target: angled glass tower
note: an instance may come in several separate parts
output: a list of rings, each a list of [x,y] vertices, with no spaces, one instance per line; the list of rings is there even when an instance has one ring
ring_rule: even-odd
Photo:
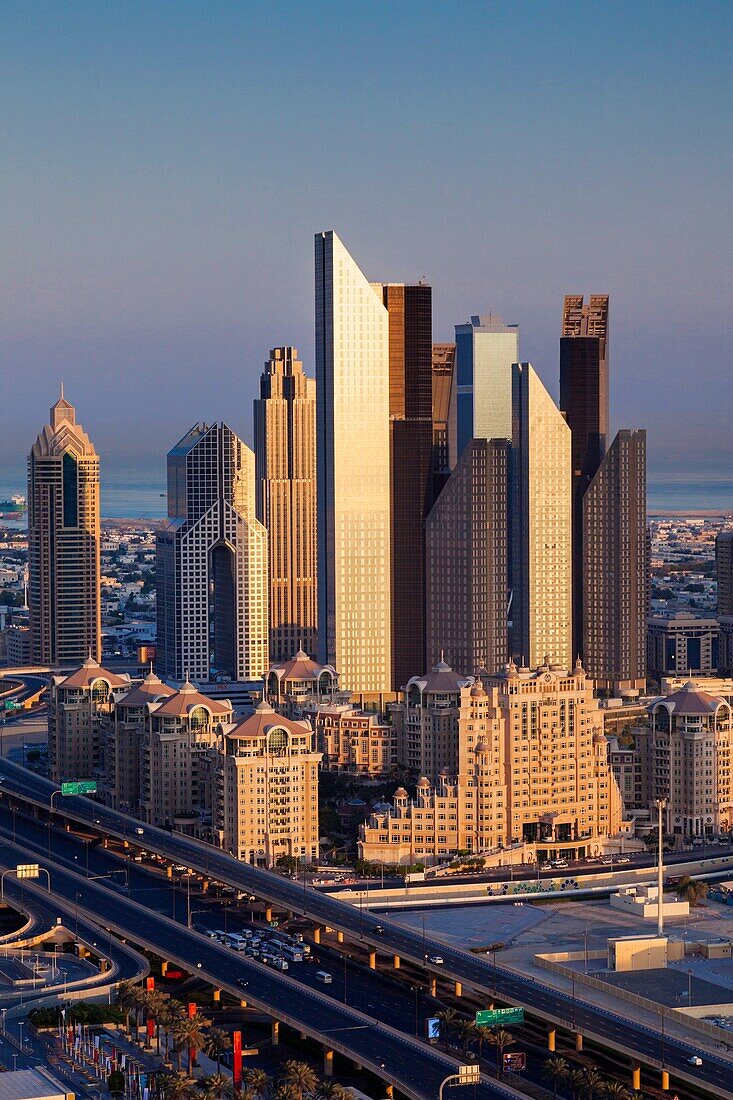
[[[512,431],[512,364],[519,362],[519,329],[517,325],[505,325],[497,314],[472,316],[469,323],[455,326],[456,342],[457,429],[456,450],[451,456],[451,469],[455,466],[458,458],[469,441],[474,438],[493,439],[510,439]]]
[[[335,233],[329,230],[315,236],[315,289],[318,521],[318,634],[320,663],[335,665],[344,685],[354,692],[388,692],[391,687],[390,407],[389,314],[383,302],[382,286],[372,287]]]

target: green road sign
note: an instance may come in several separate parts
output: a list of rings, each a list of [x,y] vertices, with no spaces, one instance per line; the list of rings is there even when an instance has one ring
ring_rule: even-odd
[[[11,711],[18,710],[22,709],[22,705],[16,701],[10,700],[6,700],[4,704],[4,709],[7,711]]]
[[[82,795],[93,794],[97,792],[97,782],[90,780],[83,780],[79,781],[62,783],[61,788],[61,792],[62,796]]]
[[[522,1024],[524,1021],[524,1010],[521,1008],[513,1008],[494,1009],[480,1010],[476,1012],[475,1024],[487,1026]]]

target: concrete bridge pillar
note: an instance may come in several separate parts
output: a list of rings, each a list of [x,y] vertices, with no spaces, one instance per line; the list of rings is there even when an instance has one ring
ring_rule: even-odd
[[[213,989],[213,1001],[215,1005],[221,1002],[221,989]]]
[[[331,1078],[333,1075],[333,1066],[334,1054],[333,1050],[328,1049],[324,1049],[323,1066],[323,1073],[325,1078]]]
[[[392,1084],[385,1084],[385,1096],[391,1099],[394,1097],[394,1088]]]
[[[401,964],[401,961],[399,955],[394,955],[393,957],[393,961],[394,969],[399,969]]]
[[[576,1033],[575,1038],[575,1048],[577,1052],[581,1052],[583,1049],[583,1037],[581,1033]]]
[[[271,1041],[273,1046],[279,1046],[279,1032],[280,1022],[277,1020],[272,1020],[271,1027]]]
[[[641,1087],[641,1066],[637,1063],[632,1064],[631,1079],[632,1089],[639,1091]]]
[[[663,1069],[661,1072],[661,1089],[664,1091],[668,1091],[670,1087],[669,1072]]]
[[[437,994],[437,978],[434,976],[432,976],[429,981],[429,993],[431,997],[435,998]]]
[[[338,931],[337,934],[337,942],[339,943],[343,943],[344,941],[344,934],[342,931]]]
[[[319,926],[315,926],[313,930],[313,939],[316,944],[321,944],[321,930]]]
[[[456,980],[454,984],[454,994],[458,997],[462,996],[462,983]]]
[[[555,1027],[550,1026],[548,1029],[548,1049],[551,1053],[556,1051],[556,1031]]]
[[[376,970],[376,950],[370,949],[369,954],[369,967],[374,970]]]
[[[272,906],[268,904],[265,908],[265,920],[269,923],[273,919],[272,914],[273,913]]]
[[[240,999],[239,1004],[241,1009],[242,1008],[246,1008],[247,1006],[247,1001],[244,999]]]
[[[172,879],[173,875],[173,868],[171,864],[166,865],[166,874],[168,879]]]

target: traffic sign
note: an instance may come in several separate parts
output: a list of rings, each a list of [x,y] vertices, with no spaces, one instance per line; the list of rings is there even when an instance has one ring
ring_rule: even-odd
[[[526,1068],[526,1052],[509,1052],[503,1054],[503,1064],[504,1072],[523,1072]]]
[[[487,1026],[522,1024],[524,1021],[524,1009],[513,1007],[512,1008],[477,1010],[475,1020],[476,1025]]]
[[[13,711],[22,709],[22,705],[14,700],[6,700],[4,703],[4,709],[7,711]]]
[[[83,780],[72,782],[65,782],[61,784],[61,792],[62,796],[67,796],[93,794],[97,792],[97,782],[90,780]]]
[[[20,879],[37,879],[39,876],[39,864],[22,864],[16,866],[16,876]]]
[[[480,1074],[481,1072],[479,1064],[471,1064],[469,1065],[463,1065],[459,1066],[458,1075],[460,1084],[474,1082],[480,1079]]]

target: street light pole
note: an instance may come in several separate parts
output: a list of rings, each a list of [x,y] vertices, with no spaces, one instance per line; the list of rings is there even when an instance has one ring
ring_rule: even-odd
[[[658,909],[657,932],[658,937],[662,937],[664,925],[663,908],[663,838],[662,819],[663,811],[666,807],[668,801],[664,798],[659,798],[654,801],[658,812]]]

